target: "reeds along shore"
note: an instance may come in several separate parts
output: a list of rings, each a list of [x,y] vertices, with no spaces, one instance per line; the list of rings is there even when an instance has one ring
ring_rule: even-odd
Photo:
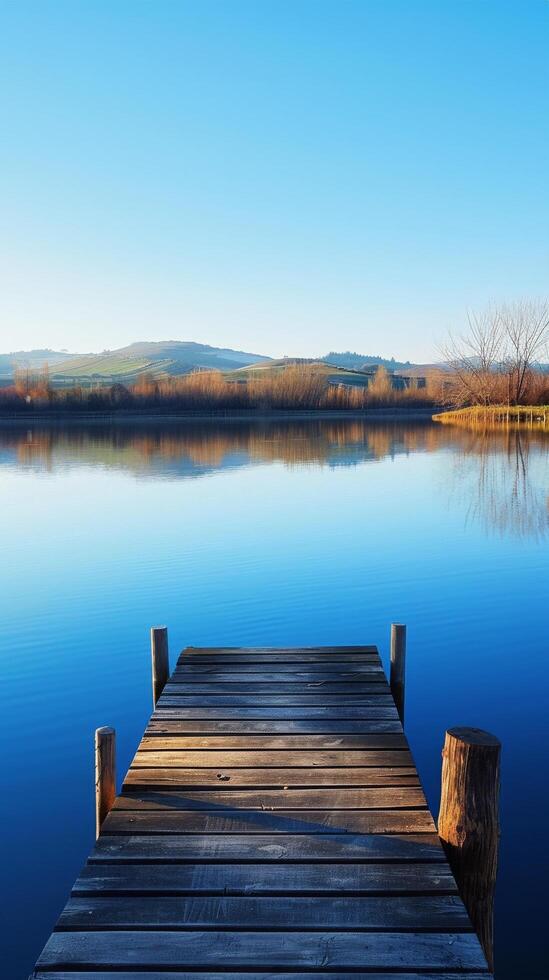
[[[532,428],[545,429],[549,430],[549,405],[526,405],[522,406],[493,405],[489,406],[475,406],[454,410],[433,415],[433,419],[444,424],[455,424],[487,428],[492,427],[499,428],[506,426],[526,425]]]
[[[390,377],[382,373],[367,387],[331,384],[325,376],[301,366],[287,368],[279,374],[238,382],[226,379],[222,372],[200,371],[181,377],[157,379],[145,376],[132,385],[116,384],[87,387],[76,385],[69,388],[54,388],[47,378],[39,377],[29,382],[24,378],[12,386],[0,389],[0,410],[15,412],[53,410],[62,412],[164,409],[168,411],[224,411],[250,409],[265,410],[358,410],[368,407],[432,407],[436,404],[434,392],[429,385],[424,389],[412,386],[403,390],[393,390]]]

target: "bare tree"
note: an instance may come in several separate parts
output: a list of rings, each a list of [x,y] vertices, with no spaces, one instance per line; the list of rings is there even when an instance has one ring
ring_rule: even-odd
[[[469,333],[455,339],[451,334],[447,344],[440,352],[452,371],[445,386],[448,399],[452,404],[476,404],[489,405],[494,401],[499,385],[499,378],[504,360],[504,347],[505,333],[501,316],[497,308],[490,308],[481,313],[469,312],[468,317]]]
[[[508,391],[509,401],[517,405],[523,403],[531,382],[534,368],[549,346],[549,301],[522,301],[502,307],[499,315],[504,334],[506,367],[508,378]]]
[[[452,335],[442,353],[451,371],[445,386],[446,400],[454,405],[481,405],[500,404],[505,401],[512,404],[520,404],[536,396],[535,371],[537,363],[549,347],[549,301],[526,301],[490,308],[482,313],[470,313],[468,317],[469,332],[455,340]]]

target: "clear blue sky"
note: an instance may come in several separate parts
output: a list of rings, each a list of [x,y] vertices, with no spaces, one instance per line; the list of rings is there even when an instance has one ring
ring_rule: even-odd
[[[4,0],[0,15],[1,235],[0,250],[0,351],[43,346],[83,351],[113,348],[138,339],[189,339],[279,355],[320,354],[334,348],[429,360],[449,327],[460,328],[467,309],[503,299],[545,295],[549,289],[549,4],[543,0],[252,0],[179,0]]]

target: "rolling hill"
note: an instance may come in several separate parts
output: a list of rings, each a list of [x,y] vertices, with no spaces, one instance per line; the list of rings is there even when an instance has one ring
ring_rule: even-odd
[[[17,351],[0,355],[0,378],[9,378],[13,377],[13,373],[16,368],[27,368],[34,371],[42,368],[47,364],[50,366],[56,366],[74,357],[75,356],[65,351],[56,351],[49,349],[36,349],[28,351]]]
[[[37,371],[48,364],[51,382],[58,386],[99,382],[109,383],[118,382],[130,384],[146,373],[155,377],[184,375],[195,370],[220,370],[236,381],[262,372],[277,373],[291,365],[304,364],[326,376],[330,382],[364,386],[380,363],[393,374],[422,375],[435,365],[421,365],[353,352],[331,352],[322,358],[294,358],[274,359],[267,356],[228,348],[220,348],[194,342],[170,340],[158,342],[137,342],[118,349],[78,355],[46,349],[0,354],[0,385],[10,384],[16,367]]]
[[[62,368],[54,373],[57,378],[68,378],[83,379],[87,377],[116,379],[122,381],[130,381],[146,373],[155,376],[166,374],[174,376],[185,374],[197,369],[215,369],[225,371],[241,367],[259,361],[270,360],[262,355],[235,350],[219,348],[193,342],[179,341],[167,341],[165,342],[138,342],[113,351],[106,351],[98,355],[89,355],[63,363]]]
[[[403,369],[406,369],[412,366],[410,361],[398,361],[393,358],[384,358],[378,355],[365,355],[355,352],[347,351],[341,352],[331,351],[320,359],[326,362],[334,364],[341,367],[353,370],[362,370],[381,365],[391,371]]]
[[[84,382],[90,379],[110,382],[114,380],[130,383],[143,374],[162,375],[182,375],[197,369],[216,369],[224,371],[231,370],[257,362],[265,362],[271,360],[262,355],[185,341],[166,341],[162,342],[138,342],[113,351],[105,351],[100,354],[71,355],[59,352],[47,351],[18,352],[10,355],[0,355],[0,376],[7,379],[12,378],[14,369],[18,367],[28,367],[32,370],[39,370],[44,364],[48,364],[52,381],[61,384],[75,381]]]
[[[304,366],[309,371],[320,374],[333,384],[344,384],[365,387],[371,374],[362,371],[340,368],[323,360],[300,358],[293,359],[288,358],[255,364],[240,368],[229,373],[228,378],[235,381],[277,375],[294,366]]]

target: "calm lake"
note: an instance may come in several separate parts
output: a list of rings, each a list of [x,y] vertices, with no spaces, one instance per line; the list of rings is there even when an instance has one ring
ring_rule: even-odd
[[[438,812],[440,752],[446,726],[471,725],[489,729],[503,741],[502,830],[496,925],[497,980],[547,977],[545,896],[548,870],[546,823],[549,806],[546,727],[549,714],[549,436],[534,432],[483,434],[435,424],[313,420],[309,421],[36,425],[0,428],[0,489],[2,561],[1,611],[4,748],[2,867],[6,876],[2,945],[3,978],[26,980],[92,844],[94,835],[93,732],[98,725],[113,725],[117,729],[119,776],[125,772],[151,710],[149,626],[168,624],[172,659],[184,645],[259,645],[378,644],[387,665],[390,621],[408,624],[406,729],[432,810]]]

